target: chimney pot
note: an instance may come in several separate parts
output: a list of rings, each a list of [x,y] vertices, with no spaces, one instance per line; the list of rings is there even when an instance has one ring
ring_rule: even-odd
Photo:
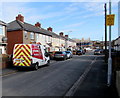
[[[47,30],[52,32],[52,28],[50,27],[48,28],[47,29]]]
[[[24,18],[21,14],[18,14],[17,18],[16,16],[16,20],[18,20],[22,22],[24,22]]]
[[[41,29],[41,25],[38,21],[35,25],[36,27],[40,27]]]
[[[63,36],[63,32],[60,32],[59,35],[62,36]]]
[[[68,38],[68,35],[65,35],[66,38]]]

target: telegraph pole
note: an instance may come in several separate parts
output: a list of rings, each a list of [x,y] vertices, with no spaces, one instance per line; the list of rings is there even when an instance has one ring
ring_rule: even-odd
[[[107,83],[109,87],[111,85],[112,75],[112,65],[111,52],[111,24],[109,27],[109,52],[108,65],[108,78]],[[109,16],[111,13],[111,0],[109,2]]]
[[[106,20],[107,10],[106,5],[107,7],[106,2],[104,7],[105,9],[105,61],[107,64],[107,29]]]

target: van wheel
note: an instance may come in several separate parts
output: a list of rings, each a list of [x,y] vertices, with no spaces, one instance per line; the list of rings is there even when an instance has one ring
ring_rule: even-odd
[[[50,64],[50,60],[48,60],[46,65],[49,66]]]
[[[38,63],[36,63],[34,67],[34,70],[38,70]]]

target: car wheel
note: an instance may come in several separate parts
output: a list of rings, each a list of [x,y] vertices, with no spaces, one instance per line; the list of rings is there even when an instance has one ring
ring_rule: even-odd
[[[65,56],[63,60],[66,60],[66,58]]]

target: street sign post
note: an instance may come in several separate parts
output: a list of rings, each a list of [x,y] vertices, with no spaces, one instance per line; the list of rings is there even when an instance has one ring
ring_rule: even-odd
[[[111,26],[114,25],[114,19],[115,15],[113,14],[109,14],[111,15],[107,15],[106,18],[106,24],[107,26]]]
[[[111,26],[114,25],[114,16],[116,15],[112,14],[111,13],[111,0],[109,2],[109,15],[107,15],[106,20],[106,25],[109,26],[109,52],[108,65],[108,77],[107,82],[108,86],[111,86],[112,76],[112,64],[111,51]]]

